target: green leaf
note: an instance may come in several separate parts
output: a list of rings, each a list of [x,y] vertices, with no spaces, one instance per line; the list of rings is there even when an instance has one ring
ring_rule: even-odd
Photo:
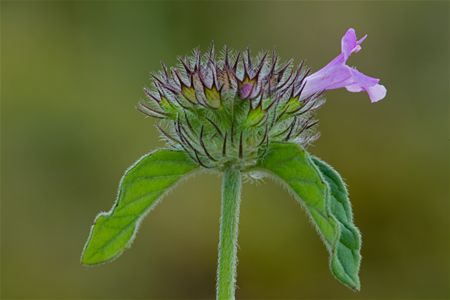
[[[337,220],[341,232],[335,255],[339,258],[334,260],[332,267],[334,275],[338,278],[343,278],[348,277],[355,282],[354,289],[360,290],[358,274],[361,258],[360,252],[361,246],[361,236],[359,230],[354,224],[352,211],[347,189],[343,180],[337,172],[332,167],[316,157],[312,157],[314,163],[320,170],[330,189],[330,205],[331,211]]]
[[[342,284],[359,291],[360,285],[358,274],[360,262],[360,252],[361,241],[359,233],[352,221],[352,214],[347,191],[343,182],[337,172],[317,158],[312,158],[300,145],[289,143],[272,143],[269,147],[267,154],[257,167],[275,176],[283,185],[287,186],[289,190],[306,210],[328,250],[330,254],[330,268],[332,273]]]
[[[131,245],[141,220],[157,203],[159,199],[185,175],[197,168],[196,164],[183,152],[164,149],[160,149],[143,156],[126,171],[119,184],[119,189],[116,202],[110,212],[101,212],[96,218],[92,227],[81,257],[81,263],[88,265],[92,265],[110,261],[118,256]]]

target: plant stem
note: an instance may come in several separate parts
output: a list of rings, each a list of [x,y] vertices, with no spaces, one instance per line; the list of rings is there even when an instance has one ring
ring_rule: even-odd
[[[241,174],[239,170],[229,168],[224,172],[222,184],[222,199],[221,208],[220,229],[218,253],[217,284],[216,289],[216,299],[223,300],[235,299],[235,289],[237,258],[237,244],[240,204],[241,182]]]

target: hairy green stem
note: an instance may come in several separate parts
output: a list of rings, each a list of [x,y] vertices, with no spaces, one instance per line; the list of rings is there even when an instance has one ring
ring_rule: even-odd
[[[222,184],[222,200],[221,209],[220,230],[218,254],[217,285],[216,296],[218,300],[224,300],[235,299],[235,288],[237,261],[237,247],[238,231],[240,204],[241,182],[241,174],[239,170],[229,168],[224,172]]]

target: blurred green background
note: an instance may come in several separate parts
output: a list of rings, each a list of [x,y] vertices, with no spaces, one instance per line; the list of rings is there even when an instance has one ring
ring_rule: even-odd
[[[143,154],[162,145],[154,127],[155,122],[135,110],[136,102],[143,97],[142,88],[149,84],[149,72],[158,70],[160,61],[175,64],[177,55],[187,54],[196,46],[206,49],[213,39],[218,47],[228,44],[232,48],[270,49],[276,47],[283,58],[305,59],[315,71],[338,54],[342,35],[348,27],[355,27],[360,36],[366,32],[370,35],[363,48],[350,62],[369,75],[380,77],[388,89],[387,99],[371,105],[367,95],[336,91],[327,93],[328,102],[319,113],[322,138],[309,150],[337,168],[348,182],[356,221],[363,234],[362,292],[354,293],[337,283],[328,271],[326,250],[300,207],[285,191],[270,180],[258,185],[245,184],[241,212],[238,288],[237,296],[241,299],[449,299],[449,88],[449,2],[403,1],[381,2],[235,2],[17,1],[1,1],[1,296],[5,299],[206,299],[214,296],[218,227],[220,177],[204,174],[192,178],[178,187],[144,221],[133,247],[114,263],[92,268],[82,267],[78,260],[95,214],[112,206],[119,178],[127,166]]]

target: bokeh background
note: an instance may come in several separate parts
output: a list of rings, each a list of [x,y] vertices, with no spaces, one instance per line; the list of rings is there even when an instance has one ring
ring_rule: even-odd
[[[111,207],[120,177],[127,166],[143,154],[162,145],[154,127],[155,121],[135,111],[135,105],[143,96],[142,88],[149,84],[149,72],[158,70],[161,59],[170,65],[176,63],[176,56],[187,54],[196,46],[206,49],[214,39],[217,48],[227,44],[232,48],[270,49],[275,47],[283,58],[305,59],[314,70],[320,68],[339,52],[341,35],[352,25],[360,35],[369,33],[363,51],[351,58],[351,63],[367,74],[380,77],[388,89],[387,99],[371,105],[366,95],[335,91],[327,93],[328,102],[319,113],[322,138],[309,150],[338,168],[349,186],[356,222],[363,234],[362,291],[355,293],[338,284],[328,271],[326,250],[298,204],[281,188],[269,180],[257,185],[245,184],[241,212],[238,288],[239,299],[449,299],[449,282],[449,2],[416,1],[354,2],[254,2],[47,1],[1,1],[1,297],[7,299],[204,299],[214,298],[214,288],[218,231],[220,177],[203,174],[186,181],[167,197],[144,221],[133,247],[113,263],[91,268],[80,266],[79,257],[93,219],[98,212]]]

